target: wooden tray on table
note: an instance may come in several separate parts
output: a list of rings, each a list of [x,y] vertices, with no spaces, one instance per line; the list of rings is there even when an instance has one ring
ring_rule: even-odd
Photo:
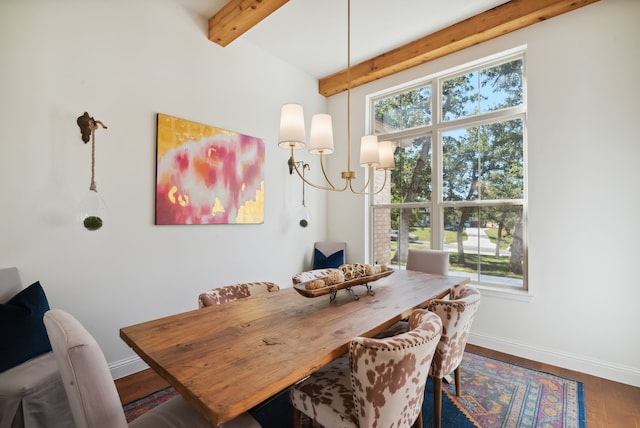
[[[313,298],[330,294],[330,298],[333,302],[338,290],[347,289],[355,300],[359,300],[359,296],[355,295],[351,287],[359,285],[365,285],[367,289],[367,293],[371,295],[375,294],[369,283],[390,275],[395,271],[389,268],[389,270],[371,275],[359,277],[335,284],[320,288],[310,290],[305,288],[306,282],[293,285],[298,293],[305,297]]]

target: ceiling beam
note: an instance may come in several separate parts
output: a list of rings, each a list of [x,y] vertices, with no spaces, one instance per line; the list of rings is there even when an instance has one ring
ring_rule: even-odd
[[[221,46],[226,46],[290,0],[231,0],[208,21],[208,36],[209,40]]]
[[[351,67],[350,73],[351,87],[356,87],[444,56],[522,28],[599,1],[599,0],[512,0],[504,4],[397,48]],[[346,69],[319,80],[319,93],[325,96],[335,95],[347,89],[348,78]]]

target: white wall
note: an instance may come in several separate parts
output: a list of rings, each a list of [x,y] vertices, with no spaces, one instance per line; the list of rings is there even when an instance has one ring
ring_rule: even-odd
[[[295,214],[301,203],[301,183],[286,170],[287,152],[276,147],[280,107],[285,102],[301,102],[308,115],[325,109],[326,99],[317,93],[317,81],[239,39],[224,49],[206,39],[207,21],[186,11],[171,0],[101,1],[69,1],[1,0],[0,5],[0,241],[0,267],[18,266],[25,286],[40,279],[52,307],[60,307],[74,314],[96,337],[118,377],[131,370],[126,364],[135,354],[118,338],[120,327],[197,307],[197,294],[207,289],[236,282],[266,280],[290,287],[292,275],[304,269],[310,258],[313,242],[326,236],[325,197],[322,193],[306,194],[312,218],[309,228],[299,228]],[[266,148],[265,183],[265,221],[260,225],[154,226],[156,113],[163,113],[263,138]],[[82,143],[76,118],[86,111],[110,127],[96,132],[96,185],[110,211],[103,230],[88,233],[73,216],[90,183],[90,145]]]
[[[640,386],[640,276],[638,272],[640,257],[640,205],[637,188],[640,183],[638,124],[640,113],[640,25],[640,2],[633,0],[603,0],[599,2],[365,86],[352,90],[352,118],[364,117],[364,95],[522,45],[527,45],[528,123],[529,281],[534,297],[532,301],[520,301],[485,295],[473,328],[473,343]],[[329,236],[335,239],[345,236],[349,242],[350,255],[365,258],[367,248],[356,244],[365,240],[362,198],[339,195],[328,200]],[[328,99],[328,108],[335,120],[343,115],[346,98],[343,94]],[[359,128],[351,133],[358,138],[365,130]]]

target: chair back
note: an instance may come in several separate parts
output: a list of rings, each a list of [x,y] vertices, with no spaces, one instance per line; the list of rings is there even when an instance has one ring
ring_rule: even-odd
[[[433,360],[430,374],[434,377],[441,378],[449,374],[461,364],[469,332],[473,322],[474,316],[478,309],[480,302],[480,292],[474,288],[467,285],[452,287],[449,300],[437,299],[430,302],[427,309],[441,317],[443,327],[442,335]]]
[[[121,403],[106,360],[98,344],[88,331],[71,315],[59,309],[52,309],[44,314],[44,322],[61,375],[70,404],[74,421],[77,428],[96,428],[100,427],[119,428],[124,428],[128,426]]]
[[[413,312],[409,319],[409,330],[399,335],[380,339],[359,337],[351,340],[349,353],[350,359],[351,381],[353,388],[353,398],[360,428],[378,427],[410,427],[420,415],[429,368],[441,333],[442,325],[438,316],[425,310],[419,309]]]
[[[428,250],[408,249],[406,268],[408,270],[418,271],[426,273],[442,275],[447,275],[449,268],[449,252],[440,250]]]
[[[212,289],[200,294],[198,300],[199,308],[221,304],[264,293],[277,291],[280,289],[278,285],[272,282],[247,282],[249,283],[234,284]]]
[[[10,299],[22,290],[22,287],[19,275],[18,269],[14,267],[6,268],[0,269],[0,304],[8,302]]]

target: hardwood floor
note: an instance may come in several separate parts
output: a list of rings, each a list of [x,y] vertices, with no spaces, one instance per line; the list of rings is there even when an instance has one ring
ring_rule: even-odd
[[[640,388],[553,366],[537,362],[468,344],[466,349],[472,352],[527,367],[551,373],[583,382],[585,393],[585,404],[587,415],[587,428],[640,428]],[[122,403],[127,403],[167,386],[168,384],[150,369],[119,379],[115,381]]]
[[[170,385],[151,369],[147,369],[128,376],[115,380],[116,387],[118,391],[120,398],[122,404],[126,404],[164,388]]]

